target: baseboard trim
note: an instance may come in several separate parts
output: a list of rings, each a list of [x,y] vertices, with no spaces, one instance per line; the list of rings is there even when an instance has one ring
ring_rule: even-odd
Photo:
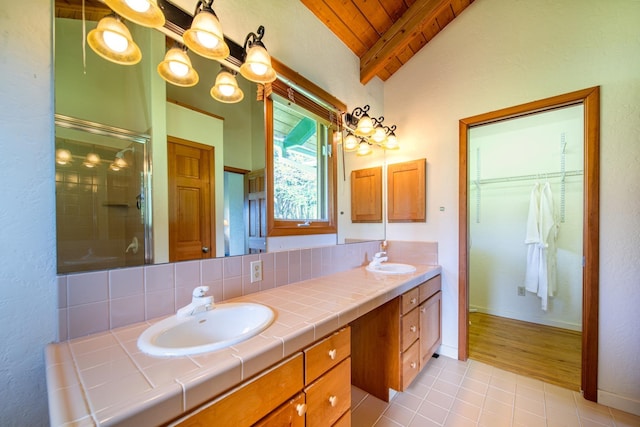
[[[640,401],[627,397],[601,390],[598,390],[598,403],[613,408],[629,413],[640,416]]]
[[[522,318],[517,313],[500,311],[478,306],[469,306],[469,312],[477,312],[521,321],[539,324],[580,332],[582,329],[581,325],[539,317],[530,319]]]

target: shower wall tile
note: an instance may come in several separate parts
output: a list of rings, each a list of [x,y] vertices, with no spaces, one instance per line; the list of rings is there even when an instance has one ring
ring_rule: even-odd
[[[244,295],[365,265],[379,249],[379,242],[360,242],[336,246],[257,254],[217,259],[200,260],[86,273],[63,275],[58,276],[58,339],[62,341],[172,314],[179,308],[191,302],[193,288],[203,285],[209,287],[215,301],[219,302]],[[394,256],[404,256],[408,253],[415,259],[437,262],[437,243],[390,242],[389,247]],[[256,260],[262,260],[263,280],[255,283],[250,283],[250,263]]]

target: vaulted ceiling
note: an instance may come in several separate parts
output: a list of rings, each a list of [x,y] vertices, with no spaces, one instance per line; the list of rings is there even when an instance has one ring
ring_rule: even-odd
[[[475,0],[299,0],[313,13],[350,49],[360,58],[360,81],[364,84],[376,76],[385,82],[448,24]],[[55,0],[56,16],[78,19],[82,19],[81,0]],[[85,18],[91,20],[98,20],[110,11],[100,0],[85,0]]]
[[[310,10],[348,47],[360,58],[360,81],[367,84],[375,75],[385,81],[462,12],[473,0],[300,0]]]

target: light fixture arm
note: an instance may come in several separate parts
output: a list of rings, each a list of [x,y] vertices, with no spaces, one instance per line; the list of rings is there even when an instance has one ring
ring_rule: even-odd
[[[217,19],[217,16],[214,11],[212,6],[214,1],[215,0],[199,0],[196,5],[195,10],[193,16],[196,16],[199,12],[204,11],[206,11],[213,14]]]
[[[344,118],[345,124],[350,128],[356,128],[359,121],[370,109],[370,105],[366,105],[363,107],[357,107],[350,113],[345,113]]]
[[[245,41],[243,47],[246,56],[246,50],[254,45],[254,44],[265,48],[264,44],[261,41],[265,33],[265,29],[263,25],[260,25],[256,33],[251,32],[246,36]]]

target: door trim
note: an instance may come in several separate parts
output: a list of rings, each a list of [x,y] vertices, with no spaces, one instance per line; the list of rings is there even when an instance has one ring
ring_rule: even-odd
[[[468,132],[470,127],[496,122],[573,105],[583,105],[584,111],[584,184],[583,263],[582,346],[581,386],[585,400],[597,401],[598,366],[599,266],[599,148],[600,126],[600,91],[598,86],[462,119],[459,123],[459,243],[458,358],[465,361],[468,357],[468,326],[469,292],[468,287],[469,261],[468,246],[469,236],[468,215]]]

